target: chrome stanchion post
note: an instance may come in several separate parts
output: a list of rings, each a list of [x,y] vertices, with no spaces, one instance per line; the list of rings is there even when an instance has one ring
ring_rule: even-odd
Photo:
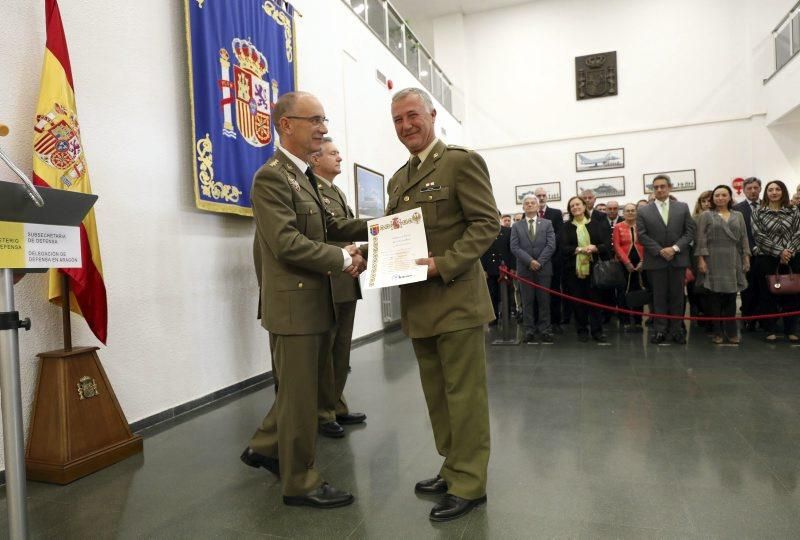
[[[14,308],[13,271],[9,269],[1,269],[0,277],[0,384],[5,461],[6,489],[10,539],[26,539],[28,535],[26,503],[26,484],[24,450],[24,438],[19,360],[18,330],[20,326],[19,317]]]
[[[491,342],[492,345],[518,345],[516,338],[511,336],[511,326],[509,290],[509,285],[510,281],[507,274],[501,272],[500,284],[501,288],[500,292],[501,298],[502,309],[500,325],[501,327],[501,337]]]

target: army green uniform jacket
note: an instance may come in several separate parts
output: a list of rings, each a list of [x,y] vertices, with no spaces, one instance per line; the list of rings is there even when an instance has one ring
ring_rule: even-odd
[[[324,180],[318,178],[317,185],[325,208],[330,217],[339,218],[344,217],[350,219],[354,219],[354,213],[347,204],[345,196],[338,187],[331,183],[330,187]],[[360,284],[358,279],[353,279],[349,274],[341,273],[337,275],[332,274],[331,279],[334,303],[356,301],[362,298]],[[341,248],[353,243],[353,241],[339,242],[331,241],[330,244]]]
[[[277,150],[272,158],[256,172],[251,193],[256,229],[254,244],[255,269],[260,288],[260,313],[263,327],[271,333],[282,335],[302,335],[322,333],[331,329],[335,321],[331,288],[331,277],[342,274],[343,255],[341,248],[324,243],[330,238],[334,240],[367,240],[366,220],[349,220],[328,214],[317,191],[303,171],[299,171],[282,150]]]
[[[495,319],[484,273],[479,260],[495,239],[499,230],[496,206],[485,161],[477,153],[455,146],[449,146],[439,141],[417,171],[407,164],[397,171],[389,181],[387,215],[420,207],[422,211],[429,251],[433,254],[440,276],[422,282],[401,286],[401,314],[403,331],[411,338],[423,338],[479,326]]]

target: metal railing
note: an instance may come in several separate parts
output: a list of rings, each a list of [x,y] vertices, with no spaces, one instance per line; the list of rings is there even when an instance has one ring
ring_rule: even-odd
[[[764,82],[766,82],[800,52],[800,2],[798,2],[782,19],[778,25],[772,31],[774,47],[774,69],[773,74]]]
[[[412,74],[449,113],[453,114],[453,84],[436,63],[432,56],[405,22],[397,10],[386,0],[342,0],[353,12]]]

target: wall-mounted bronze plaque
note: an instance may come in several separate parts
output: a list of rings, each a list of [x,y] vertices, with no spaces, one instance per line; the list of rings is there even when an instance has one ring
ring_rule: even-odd
[[[80,400],[91,398],[97,396],[99,393],[96,381],[92,378],[88,376],[83,376],[79,380],[77,387]]]
[[[576,71],[576,88],[577,100],[618,95],[618,77],[616,51],[597,54],[576,57],[575,61]]]

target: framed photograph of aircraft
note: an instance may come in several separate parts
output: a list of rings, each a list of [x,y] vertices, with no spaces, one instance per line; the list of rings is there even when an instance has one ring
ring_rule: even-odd
[[[561,200],[561,187],[560,182],[547,182],[545,183],[537,183],[525,185],[515,186],[515,199],[517,204],[521,206],[523,197],[528,194],[534,194],[537,189],[542,188],[546,190],[548,203],[551,202],[556,202]]]
[[[598,170],[624,168],[624,148],[610,149],[575,153],[576,168],[576,172],[584,172]]]
[[[669,171],[654,173],[647,173],[643,174],[644,193],[649,194],[653,193],[652,183],[655,177],[661,174],[669,176],[672,183],[672,191],[692,191],[696,189],[696,172],[694,168],[687,170]]]
[[[362,219],[372,219],[384,216],[385,210],[385,194],[384,175],[378,172],[358,164],[354,164],[354,171],[356,200],[355,213],[357,218]]]
[[[576,180],[576,193],[579,194],[585,190],[589,190],[593,191],[597,199],[615,197],[621,197],[625,195],[625,183],[624,176],[618,176],[616,177],[601,178],[580,180]]]

